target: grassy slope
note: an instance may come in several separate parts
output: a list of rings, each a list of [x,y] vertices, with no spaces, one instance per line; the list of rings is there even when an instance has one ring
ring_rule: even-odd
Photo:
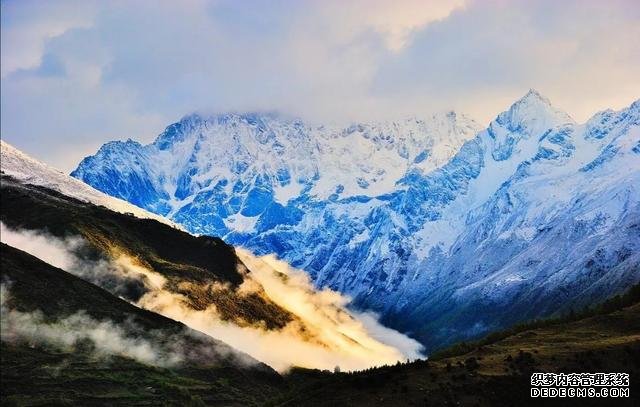
[[[208,289],[208,283],[227,283],[231,288],[238,285],[244,280],[236,268],[238,261],[234,249],[220,239],[205,236],[196,237],[153,220],[141,219],[111,211],[105,208],[79,201],[46,188],[22,184],[3,174],[0,201],[2,209],[0,219],[10,228],[45,231],[57,237],[82,236],[90,245],[90,250],[86,251],[85,256],[96,258],[113,256],[115,252],[124,253],[135,258],[144,265],[164,275],[168,280],[168,289],[184,295],[194,309],[204,309],[213,303],[222,318],[240,323],[260,323],[271,329],[283,327],[295,317],[265,296],[258,293],[238,296],[233,289],[213,291]],[[192,283],[185,289],[184,282]]]
[[[540,327],[521,330],[510,335],[494,335],[495,341],[486,340],[471,350],[434,360],[416,362],[349,374],[342,373],[337,375],[313,371],[298,370],[289,375],[288,380],[293,387],[292,391],[271,401],[271,405],[287,406],[304,405],[314,406],[419,405],[500,405],[511,406],[534,405],[638,405],[640,397],[640,305],[636,298],[636,303],[621,309],[570,321],[539,323]],[[540,400],[530,398],[530,372],[628,372],[631,376],[631,399],[582,399]]]
[[[108,320],[120,324],[127,320],[128,335],[153,341],[160,350],[164,345],[161,338],[182,338],[189,349],[217,349],[223,352],[207,357],[197,353],[184,364],[171,368],[152,367],[123,357],[97,358],[85,343],[70,349],[15,340],[2,342],[1,363],[2,405],[157,405],[165,403],[173,405],[259,405],[266,397],[274,396],[282,385],[282,378],[266,365],[258,364],[249,367],[239,364],[232,350],[220,342],[192,331],[178,322],[138,308],[93,285],[9,246],[2,244],[2,281],[10,284],[7,307],[24,312],[42,311],[50,321],[76,313],[81,310],[93,318],[102,321]]]

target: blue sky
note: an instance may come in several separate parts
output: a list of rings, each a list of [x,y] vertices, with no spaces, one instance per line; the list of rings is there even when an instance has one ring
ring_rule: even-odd
[[[457,110],[485,123],[532,87],[537,89],[580,121],[607,107],[621,108],[640,97],[640,2],[631,0],[589,1],[490,1],[456,0],[390,1],[368,0],[338,1],[213,1],[201,0],[169,1],[46,1],[2,0],[1,137],[38,158],[67,171],[107,140],[130,138],[150,142],[165,126],[191,112],[217,112],[255,110],[276,110],[314,122],[340,123],[427,115],[435,111]]]

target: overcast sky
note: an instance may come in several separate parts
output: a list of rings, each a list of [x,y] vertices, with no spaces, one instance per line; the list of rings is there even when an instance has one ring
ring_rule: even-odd
[[[1,137],[35,157],[68,171],[107,140],[131,138],[149,143],[165,127],[191,111],[211,112],[276,110],[317,123],[385,119],[427,115],[436,111],[453,110],[463,112],[485,124],[533,87],[581,122],[603,108],[622,108],[640,97],[640,0],[515,1],[429,0],[205,1],[51,1],[1,1]]]

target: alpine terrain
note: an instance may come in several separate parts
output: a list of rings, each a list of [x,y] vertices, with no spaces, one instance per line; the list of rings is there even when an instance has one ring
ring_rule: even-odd
[[[83,301],[69,302],[68,297],[89,295],[91,290],[111,299],[112,305],[126,301],[129,309],[144,309],[182,323],[187,326],[234,348],[223,352],[245,354],[246,365],[253,366],[260,361],[283,373],[293,366],[332,369],[338,365],[347,371],[421,357],[419,343],[379,324],[374,316],[351,313],[346,309],[347,299],[331,290],[316,291],[303,272],[292,269],[272,258],[258,258],[244,250],[237,250],[218,238],[192,235],[171,225],[169,221],[160,222],[155,215],[106,195],[29,157],[2,141],[2,172],[0,230],[4,255],[10,258],[31,255],[45,262],[36,269],[56,269],[45,273],[63,275],[69,273],[93,286],[74,295],[67,286],[58,296],[54,294],[55,284],[65,284],[62,276],[51,283],[51,297],[47,295],[46,283],[34,293],[22,292],[24,296],[36,295],[47,308],[31,306],[26,310],[40,313],[37,318],[21,315],[12,328],[10,322],[17,289],[32,286],[28,279],[43,279],[28,273],[32,260],[19,260],[19,273],[13,274],[3,266],[3,299],[3,334],[11,338],[38,337],[45,324],[76,313],[92,313],[91,301],[87,300],[87,309],[82,307]],[[21,328],[25,319],[36,319],[38,329]],[[127,332],[126,318],[119,313],[116,320]],[[48,308],[58,304],[64,312],[48,313]],[[171,338],[158,334],[160,343],[171,342]],[[5,304],[10,312],[5,321]],[[75,331],[72,323],[67,330]]]
[[[2,142],[0,291],[2,389],[0,401],[3,405],[97,405],[148,406],[161,404],[195,406],[306,405],[331,406],[380,405],[537,405],[539,400],[528,396],[531,372],[625,371],[631,376],[620,405],[637,405],[640,358],[640,285],[632,286],[626,293],[559,319],[535,321],[500,332],[473,343],[462,343],[420,360],[402,362],[418,356],[415,342],[377,324],[369,315],[353,314],[344,308],[348,300],[332,290],[315,291],[305,275],[270,257],[257,258],[245,250],[235,249],[217,238],[190,235],[161,218],[104,194],[35,160]],[[597,399],[561,400],[563,405],[608,405]]]
[[[85,158],[71,175],[104,192],[176,222],[192,233],[219,236],[225,241],[259,254],[273,253],[291,265],[307,272],[317,287],[329,287],[353,298],[355,307],[377,310],[389,326],[411,334],[432,351],[456,340],[472,338],[523,320],[563,314],[609,297],[640,281],[640,100],[623,110],[599,112],[585,123],[578,123],[533,89],[483,128],[465,116],[452,112],[419,120],[356,124],[343,128],[311,125],[276,114],[248,114],[190,115],[171,125],[148,146],[131,140],[106,143],[95,155]]]

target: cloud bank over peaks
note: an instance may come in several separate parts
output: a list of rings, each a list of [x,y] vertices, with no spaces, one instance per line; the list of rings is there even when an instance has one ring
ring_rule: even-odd
[[[455,109],[488,124],[496,112],[531,87],[542,90],[580,122],[605,107],[620,108],[634,100],[640,92],[639,70],[640,56],[634,41],[639,35],[640,3],[632,0],[594,1],[428,1],[406,0],[390,2],[381,0],[249,2],[192,0],[188,1],[48,1],[2,1],[2,136],[17,147],[68,171],[83,157],[108,140],[130,138],[148,142],[169,123],[190,112],[279,111],[316,123],[343,125],[355,121],[388,120]]]

